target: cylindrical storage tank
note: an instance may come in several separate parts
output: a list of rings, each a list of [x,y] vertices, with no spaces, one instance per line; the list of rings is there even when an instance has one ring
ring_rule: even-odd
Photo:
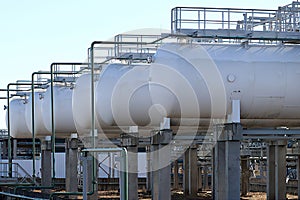
[[[102,126],[126,126],[137,125],[143,126],[151,124],[153,119],[160,121],[159,116],[155,111],[149,113],[149,109],[151,109],[152,103],[149,91],[149,65],[142,65],[134,66],[136,65],[111,64],[102,72],[97,86],[96,101],[96,109],[99,122]],[[155,117],[150,115],[152,114],[157,116]]]
[[[9,105],[10,119],[10,135],[15,138],[30,138],[33,136],[32,135],[26,123],[25,116],[26,99],[14,99],[12,100],[11,100]],[[6,124],[8,127],[8,115],[6,112]]]
[[[300,94],[297,89],[300,84],[299,73],[300,57],[300,47],[291,45],[278,46],[258,45],[251,45],[244,47],[240,45],[216,44],[189,44],[169,43],[158,49],[153,62],[149,65],[132,65],[110,64],[101,74],[96,91],[96,109],[99,122],[108,126],[127,126],[134,125],[143,126],[151,124],[155,121],[160,121],[162,117],[169,117],[181,125],[180,119],[200,119],[207,124],[207,119],[225,119],[231,112],[231,100],[241,100],[241,118],[244,126],[268,126],[272,127],[283,126],[299,126],[300,102]],[[196,120],[195,125],[200,124]]]
[[[71,133],[76,132],[76,129],[75,124],[73,119],[72,104],[72,100],[73,90],[71,87],[67,87],[58,85],[53,86],[53,100],[54,122],[54,129],[56,133],[56,137],[60,138],[58,137],[70,136]],[[44,98],[42,108],[42,115],[43,119],[46,129],[50,132],[52,132],[52,123],[51,100],[51,86],[50,88],[49,86],[44,95]]]
[[[34,92],[34,121],[35,133],[36,137],[40,137],[52,135],[50,131],[46,129],[45,124],[43,120],[42,110],[42,106],[44,97],[44,92]],[[32,94],[30,94],[28,101],[25,108],[26,123],[29,128],[29,129],[32,134]]]
[[[215,116],[222,114],[225,108],[225,115],[230,114],[231,110],[231,99],[239,99],[241,103],[241,116],[243,125],[248,125],[255,126],[255,124],[270,126],[299,126],[300,106],[300,93],[297,88],[300,86],[299,68],[300,62],[299,58],[300,54],[300,47],[296,45],[273,46],[261,45],[251,45],[244,47],[240,45],[208,44],[167,44],[158,50],[155,56],[155,64],[162,66],[168,66],[187,79],[193,89],[198,99],[201,118],[211,118],[213,113],[217,114]],[[177,83],[177,79],[159,70],[166,83],[169,80]],[[150,89],[152,98],[157,97],[159,93]],[[197,117],[193,111],[186,117]],[[177,87],[185,90],[179,83]],[[274,123],[270,123],[270,119],[275,119]],[[190,102],[178,102],[183,104],[186,104]],[[266,120],[265,125],[263,120]]]
[[[82,135],[83,134],[89,134],[91,130],[91,78],[91,74],[82,74],[76,81],[73,91],[72,104],[73,116],[75,125],[78,133]],[[95,128],[99,129],[100,126],[97,122],[97,117],[95,112]],[[96,87],[96,82],[95,85]]]

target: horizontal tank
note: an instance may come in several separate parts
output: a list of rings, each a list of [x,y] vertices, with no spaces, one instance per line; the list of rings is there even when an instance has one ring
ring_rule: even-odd
[[[73,117],[76,129],[79,134],[88,134],[90,133],[91,121],[91,74],[83,74],[77,79],[73,90],[72,101],[72,105]],[[97,122],[95,127],[100,130],[100,127]],[[97,117],[95,121],[98,122],[97,121]],[[95,85],[96,87],[96,82]]]
[[[54,129],[57,134],[60,134],[65,133],[65,134],[69,133],[69,135],[74,132],[76,132],[75,124],[73,119],[72,104],[72,100],[73,90],[71,87],[67,87],[58,85],[53,86],[53,96],[54,102],[53,100],[54,122]],[[51,86],[50,88],[49,86],[44,95],[42,106],[42,115],[43,121],[47,130],[52,133],[52,126],[51,99]]]
[[[96,95],[96,110],[100,124],[115,126],[137,125],[141,126],[150,125],[157,120],[167,117],[174,119],[195,119],[224,118],[231,113],[231,99],[237,99],[241,100],[241,117],[244,126],[294,126],[299,123],[300,105],[300,94],[297,89],[300,84],[299,58],[300,50],[299,46],[266,46],[256,45],[245,47],[240,45],[198,44],[166,44],[157,50],[153,64],[136,66],[117,64],[109,65],[101,75],[98,83]],[[179,125],[180,120],[170,120],[178,123],[172,125]]]
[[[26,101],[28,100],[22,99],[14,99],[12,100],[11,100],[9,105],[10,119],[10,135],[15,138],[30,138],[32,137],[28,127],[26,123],[25,117],[25,113]],[[8,127],[8,113],[6,113],[6,124]]]
[[[34,92],[34,116],[35,122],[34,127],[35,125],[35,133],[36,137],[47,136],[51,135],[51,133],[46,127],[43,118],[43,113],[42,109],[44,96],[44,92],[43,92],[37,91],[39,92]],[[27,126],[29,129],[30,133],[32,133],[32,94],[30,94],[28,100],[28,101],[26,104],[25,110],[26,122]]]
[[[140,130],[158,126],[165,116],[171,118],[171,124],[173,129],[179,126],[185,126],[188,133],[190,127],[207,127],[213,119],[225,119],[231,112],[231,100],[238,99],[241,103],[241,122],[244,127],[277,127],[282,126],[299,127],[300,121],[300,93],[298,89],[300,82],[300,47],[296,45],[251,45],[247,46],[224,44],[189,44],[169,43],[158,49],[151,64],[110,64],[101,72],[100,76],[96,75],[95,88],[95,125],[99,133],[103,132],[118,135],[121,128],[136,125],[140,126]],[[64,137],[76,131],[80,134],[89,134],[91,125],[91,74],[83,74],[77,80],[73,89],[64,87],[54,87],[55,109],[55,126],[58,137]],[[51,135],[50,89],[45,93],[35,92],[35,114],[36,134],[40,136]],[[11,105],[12,116],[18,115],[24,108],[26,125],[19,117],[15,117],[11,127],[15,129],[13,133],[19,137],[21,133],[31,132],[31,96],[27,104],[21,104],[16,102]]]
[[[190,68],[197,67],[200,73],[213,76],[214,82],[209,82],[210,77],[204,77],[208,82],[208,88],[217,83],[220,75],[225,91],[227,108],[230,108],[231,99],[240,99],[241,103],[241,119],[284,119],[299,119],[300,109],[300,93],[297,89],[300,84],[299,74],[300,75],[299,66],[300,62],[299,58],[300,54],[300,50],[299,46],[270,46],[252,45],[245,48],[239,45],[190,45],[170,44],[157,51],[156,58],[156,63],[158,63],[179,68],[183,70],[189,70]],[[219,74],[211,74],[206,71],[211,71],[205,64],[212,66],[209,60],[214,62]],[[201,91],[201,93],[209,92],[208,90],[205,91],[204,87],[197,86],[196,92]],[[209,112],[201,112],[201,118],[210,118]],[[209,103],[208,99],[198,99],[203,101],[203,107],[206,105],[209,109]],[[186,61],[190,63],[183,65],[181,63]],[[227,109],[226,115],[231,110]],[[208,55],[204,55],[206,51]],[[198,84],[197,80],[194,84]],[[200,110],[202,109],[200,104]]]

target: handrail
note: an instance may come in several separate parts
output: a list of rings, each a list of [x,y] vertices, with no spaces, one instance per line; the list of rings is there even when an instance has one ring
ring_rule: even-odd
[[[278,10],[258,9],[223,8],[199,7],[176,7],[171,10],[171,30],[173,34],[178,33],[185,33],[192,30],[196,31],[215,30],[215,33],[207,32],[201,32],[201,36],[205,36],[213,34],[216,37],[225,33],[220,31],[236,31],[232,33],[239,35],[243,35],[246,33],[253,32],[259,34],[268,33],[277,33],[286,34],[286,38],[282,37],[283,40],[295,40],[295,35],[299,35],[298,40],[300,40],[300,23],[299,24],[300,18],[299,13],[300,11],[299,2],[293,2],[293,3],[279,8]],[[269,34],[270,37],[257,38],[257,40],[279,40],[276,35]],[[230,35],[226,39],[230,39]]]

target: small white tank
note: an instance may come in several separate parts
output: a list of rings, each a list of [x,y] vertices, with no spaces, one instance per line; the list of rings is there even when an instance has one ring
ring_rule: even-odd
[[[24,99],[14,99],[12,100],[11,100],[9,105],[10,117],[10,135],[15,138],[31,138],[32,136],[26,123],[25,116],[25,112],[26,100]],[[8,116],[6,111],[6,124],[8,127]]]
[[[72,100],[73,90],[72,88],[63,86],[55,85],[53,88],[54,93],[53,94],[54,100],[53,104],[54,108],[54,119],[55,131],[58,135],[57,136],[61,136],[61,134],[70,135],[70,133],[76,132],[76,129],[75,124],[73,119],[72,104]],[[48,87],[48,88],[45,93],[42,105],[42,115],[43,121],[47,130],[52,133],[52,120],[51,115],[52,117],[51,108],[51,87]]]
[[[150,96],[148,83],[149,79],[149,65],[137,65],[139,66],[120,64],[111,64],[102,72],[97,86],[96,99],[96,106],[97,116],[101,125],[105,127],[114,125],[123,126],[134,125],[138,124],[142,126],[151,124],[151,117],[148,112],[152,105],[152,102]],[[158,116],[153,118],[159,120]]]
[[[45,124],[43,120],[42,109],[42,105],[44,97],[44,92],[35,92],[34,95],[34,100],[35,98],[34,104],[35,102],[35,107],[34,112],[35,110],[35,125],[34,123],[35,129],[35,133],[36,137],[48,136],[52,134],[51,133],[48,129],[47,131]],[[26,123],[29,128],[29,129],[32,134],[32,95],[30,94],[28,101],[25,108]]]

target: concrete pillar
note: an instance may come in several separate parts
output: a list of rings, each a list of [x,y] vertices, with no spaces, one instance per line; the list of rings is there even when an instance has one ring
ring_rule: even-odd
[[[202,167],[200,166],[198,166],[198,190],[201,191],[202,191],[203,186],[202,173]]]
[[[84,156],[82,157],[81,158],[83,165],[83,175],[84,173],[83,182],[83,199],[86,200],[86,199],[91,200],[97,200],[98,198],[98,169],[99,171],[98,162],[98,153],[96,152],[86,152]],[[98,141],[97,135],[98,135],[97,131],[95,128],[94,139],[92,136],[92,130],[89,137],[81,138],[84,142],[86,148],[90,148],[97,147]],[[93,192],[91,191],[94,191],[94,193],[90,195],[87,195],[87,193]]]
[[[17,139],[13,139],[13,159],[16,159],[17,157]]]
[[[209,176],[208,171],[209,173],[209,168],[206,164],[203,169],[204,169],[204,182],[203,180],[204,184],[203,186],[204,190],[209,190]]]
[[[197,150],[197,146],[193,145],[189,150],[190,150],[190,169],[190,196],[194,196],[193,197],[197,196],[198,189],[197,185],[198,175],[198,167],[197,165],[198,161]]]
[[[151,176],[152,178],[151,170],[152,172],[151,164],[152,160],[151,159],[151,150],[150,146],[147,146],[146,149],[147,166],[147,180],[146,185],[147,193],[150,192],[151,192]]]
[[[213,174],[214,180],[214,199],[221,199],[227,196],[223,196],[226,195],[226,184],[225,175],[226,171],[225,164],[226,166],[225,153],[225,142],[218,141],[215,146],[214,163],[214,176]],[[204,172],[204,185],[208,184],[206,182],[206,167],[205,165]]]
[[[83,199],[86,200],[97,200],[98,198],[98,189],[97,185],[93,184],[95,181],[93,176],[93,172],[96,178],[97,176],[97,171],[99,171],[94,169],[98,169],[97,166],[97,160],[98,159],[94,158],[93,154],[87,153],[86,154],[86,155],[82,157],[81,158],[82,163],[83,167]],[[93,190],[94,192],[92,195],[88,195],[88,193],[92,192]]]
[[[138,199],[138,127],[136,126],[131,126],[133,127],[129,127],[129,133],[122,133],[121,136],[121,146],[126,147],[128,152],[128,184],[129,182],[128,188],[129,192],[128,193],[128,199],[130,200],[134,200]]]
[[[190,163],[189,148],[187,148],[184,154],[183,163],[184,170],[183,179],[184,177],[183,183],[183,187],[184,195],[185,197],[189,196],[190,192],[190,177],[189,179],[190,173]]]
[[[151,187],[152,191],[151,192],[152,196],[152,200],[159,200],[159,145],[155,143],[152,143],[151,148],[152,166],[152,170],[151,172],[152,176],[151,181],[152,179]]]
[[[241,195],[243,196],[247,195],[249,188],[249,180],[250,176],[249,165],[248,157],[250,156],[242,156],[241,159],[241,168],[242,172],[241,179],[242,177],[241,184]]]
[[[152,142],[151,140],[152,148],[153,152],[152,153],[153,158],[152,163],[153,168],[152,175],[152,200],[170,200],[171,198],[171,167],[170,163],[171,159],[171,149],[169,144],[172,138],[172,131],[169,129],[164,129],[152,137]]]
[[[179,170],[178,165],[178,160],[175,160],[174,163],[174,168],[173,172],[174,170],[173,177],[173,189],[179,189],[179,183],[178,168]]]
[[[297,181],[298,179],[297,184],[297,189],[298,199],[300,199],[300,155],[298,155],[297,158]],[[299,144],[299,141],[298,142]]]
[[[240,199],[240,143],[242,131],[242,126],[238,123],[230,123],[223,126],[218,127],[216,131],[217,137],[217,141],[215,146],[214,155],[214,162],[215,166],[214,171],[214,199]]]
[[[184,167],[184,191],[185,196],[190,196],[194,197],[197,196],[198,189],[197,184],[198,179],[197,175],[198,173],[197,168],[197,150],[196,146],[193,145],[193,146],[187,149],[185,153],[184,162],[185,166]]]
[[[77,134],[72,134],[71,137],[72,138],[66,139],[66,169],[65,167],[66,173],[66,191],[69,192],[77,192],[78,190],[78,177],[77,179],[78,171],[78,143]]]
[[[51,137],[46,137],[46,139],[41,142],[41,185],[44,186],[51,186],[52,180],[52,168],[51,149]],[[44,189],[43,192],[48,193],[50,193],[50,189]]]
[[[160,184],[159,191],[159,199],[162,200],[171,200],[171,148],[169,144],[171,142],[172,136],[172,131],[170,130],[162,130],[164,131],[160,131],[159,158],[159,164],[161,165],[159,171],[159,179],[160,177],[159,184]]]
[[[274,199],[278,200],[282,199],[286,199],[286,145],[286,141],[282,140],[278,140],[280,141],[270,141],[267,150],[268,165],[267,176],[267,199]]]
[[[128,171],[129,171],[128,175],[128,179],[129,187],[128,185],[129,190],[128,197],[129,200],[134,200],[138,199],[138,147],[136,146],[130,146],[132,147],[127,147],[128,155]]]

